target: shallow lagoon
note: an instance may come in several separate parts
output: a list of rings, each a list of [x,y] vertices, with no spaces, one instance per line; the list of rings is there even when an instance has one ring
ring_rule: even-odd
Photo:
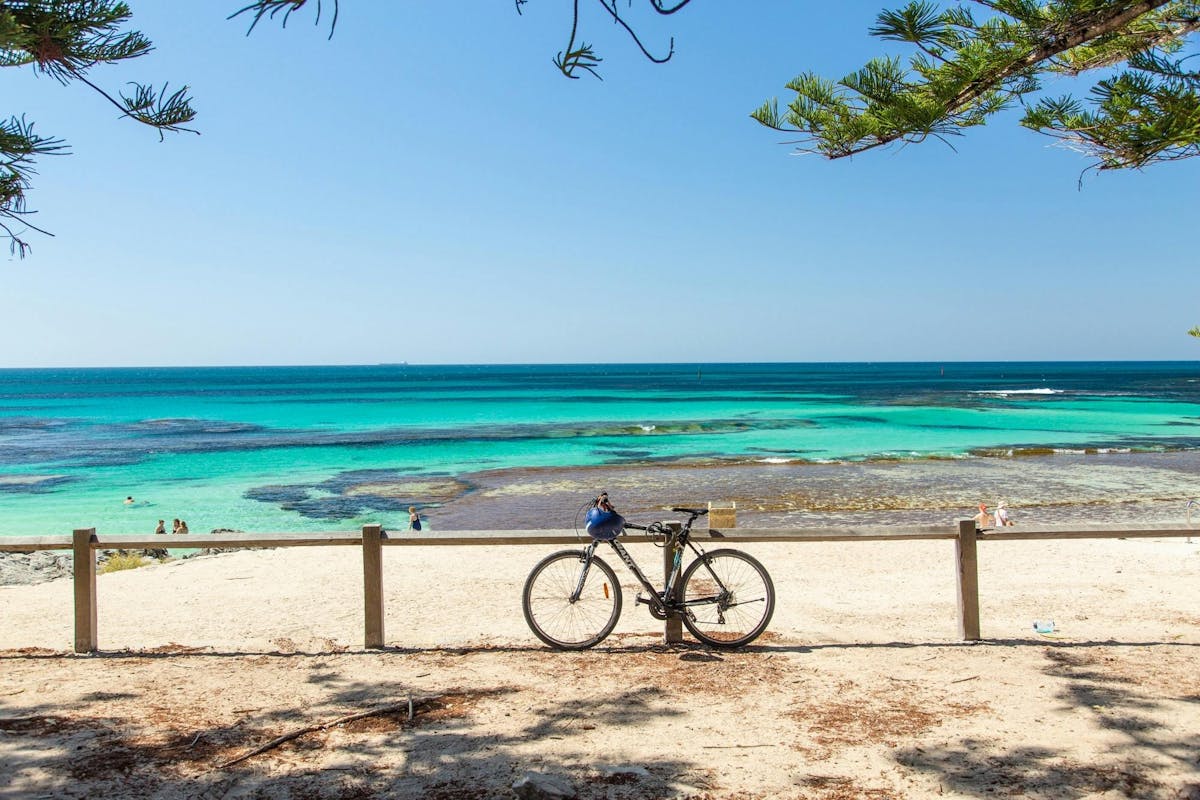
[[[254,531],[341,530],[376,521],[403,528],[408,504],[421,505],[434,528],[569,527],[580,502],[605,487],[630,510],[653,515],[655,508],[712,499],[738,501],[740,523],[782,525],[956,519],[978,502],[1006,499],[1020,520],[1182,519],[1185,500],[1200,494],[1194,478],[1200,446],[1200,364],[1193,362],[1003,364],[824,364],[302,367],[0,371],[0,535],[40,535],[93,526],[108,532],[150,532],[158,518],[185,518],[195,533],[220,527]]]

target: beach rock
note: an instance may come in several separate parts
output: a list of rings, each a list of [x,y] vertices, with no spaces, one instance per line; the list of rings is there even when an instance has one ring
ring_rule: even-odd
[[[201,556],[216,555],[226,553],[238,552],[241,548],[204,547],[194,552],[187,554],[181,557],[185,559]],[[244,531],[238,529],[220,528],[210,530],[210,534],[244,533]],[[261,548],[264,549],[275,549],[273,548]]]
[[[563,800],[576,797],[576,793],[572,785],[563,779],[552,776],[529,772],[525,774],[512,785],[512,790],[515,795],[522,800]]]
[[[40,551],[33,553],[0,553],[0,585],[31,585],[73,576],[72,558],[69,554],[53,551]]]

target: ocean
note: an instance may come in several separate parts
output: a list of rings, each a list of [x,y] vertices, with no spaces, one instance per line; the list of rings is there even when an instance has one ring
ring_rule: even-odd
[[[151,533],[158,519],[185,518],[194,534],[220,528],[259,532],[346,530],[374,521],[396,529],[407,527],[407,507],[417,505],[432,529],[572,528],[581,504],[602,488],[628,516],[649,520],[673,505],[734,500],[742,526],[950,522],[973,514],[976,503],[1006,500],[1017,521],[1182,521],[1187,501],[1200,495],[1200,362],[1033,362],[1025,363],[700,364],[273,367],[0,370],[0,536],[63,534],[82,526],[110,533]]]

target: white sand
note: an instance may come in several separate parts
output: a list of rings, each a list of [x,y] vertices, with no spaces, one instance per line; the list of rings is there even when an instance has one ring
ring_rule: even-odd
[[[96,794],[155,797],[345,796],[506,797],[514,780],[529,770],[560,776],[582,797],[1106,797],[1200,797],[1200,545],[1179,540],[980,542],[982,643],[958,642],[952,542],[742,545],[769,566],[779,600],[769,632],[751,649],[730,653],[660,645],[662,625],[633,603],[634,585],[625,580],[625,610],[615,635],[594,651],[565,655],[544,649],[526,628],[518,601],[525,574],[550,547],[395,547],[384,549],[388,651],[363,652],[362,568],[356,548],[296,548],[209,557],[99,577],[100,657],[72,656],[72,583],[0,588],[0,798]],[[218,765],[284,732],[411,698],[416,709],[305,735],[226,770]],[[646,568],[660,563],[660,551],[644,544],[633,550]],[[1052,638],[1033,633],[1034,619],[1054,619],[1059,629]],[[598,768],[631,765],[643,769],[613,776]]]

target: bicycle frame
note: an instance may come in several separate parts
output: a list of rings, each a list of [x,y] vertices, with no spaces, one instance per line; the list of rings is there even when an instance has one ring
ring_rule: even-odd
[[[669,535],[664,545],[674,548],[673,565],[661,594],[650,581],[625,547],[616,538],[607,541],[649,595],[647,602],[654,616],[664,618],[670,612],[685,611],[687,606],[722,602],[721,598],[728,595],[728,589],[710,568],[708,573],[720,588],[720,596],[696,599],[687,602],[677,601],[673,597],[676,584],[682,571],[682,558],[684,547],[690,548],[697,558],[707,564],[703,550],[690,541],[691,519],[677,534]],[[589,571],[596,548],[602,542],[594,540],[585,547],[584,564],[576,587],[569,600],[573,603],[579,599]]]

